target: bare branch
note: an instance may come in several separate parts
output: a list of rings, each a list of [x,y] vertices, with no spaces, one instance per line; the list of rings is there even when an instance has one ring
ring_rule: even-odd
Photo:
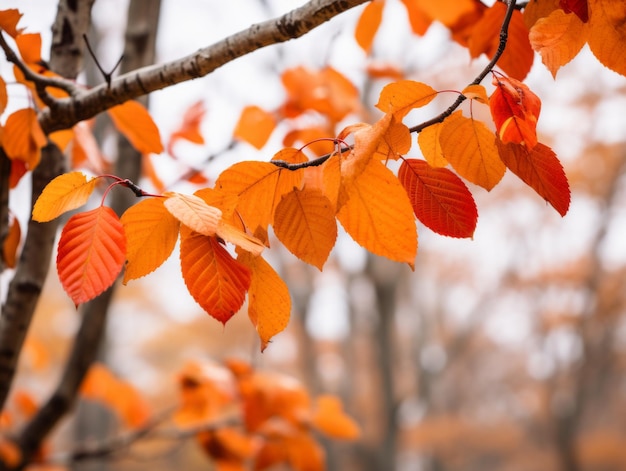
[[[149,66],[125,74],[112,81],[109,88],[106,83],[72,97],[57,101],[58,107],[43,110],[40,116],[40,124],[46,133],[68,128],[80,121],[90,118],[116,105],[160,89],[207,75],[223,65],[259,49],[300,37],[345,11],[367,2],[369,0],[312,0],[305,5],[277,18],[253,25],[193,54],[165,64]]]

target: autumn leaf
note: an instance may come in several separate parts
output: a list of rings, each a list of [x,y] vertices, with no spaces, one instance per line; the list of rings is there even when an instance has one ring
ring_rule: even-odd
[[[8,95],[5,81],[1,76],[0,79],[0,115],[4,112],[8,103]]]
[[[474,11],[476,2],[473,0],[440,0],[436,1],[428,0],[414,0],[415,4],[429,17],[449,27],[455,24],[465,15]]]
[[[422,130],[418,135],[418,144],[423,155],[427,162],[433,167],[444,167],[449,164],[443,155],[440,142],[440,133],[444,123],[436,123]]]
[[[285,147],[293,147],[306,145],[306,149],[315,155],[319,156],[324,155],[333,151],[335,147],[335,143],[327,137],[334,135],[335,131],[331,126],[319,125],[313,125],[313,126],[291,129],[285,135],[282,142]]]
[[[258,334],[261,341],[261,351],[265,350],[272,337],[281,332],[287,327],[290,318],[291,302],[289,291],[285,283],[271,266],[261,257],[256,257],[248,253],[239,253],[238,260],[251,271],[251,281],[248,293],[248,315]]]
[[[504,174],[506,169],[499,156],[495,141],[495,135],[481,122],[463,116],[460,109],[444,121],[440,134],[440,143],[443,156],[454,168],[460,176],[471,182],[481,186],[489,191],[500,181]]]
[[[16,28],[19,21],[23,15],[18,9],[8,9],[0,11],[0,28],[12,37],[14,38],[18,35],[21,34],[24,28]]]
[[[332,438],[348,440],[353,440],[359,437],[360,433],[359,427],[354,420],[345,413],[340,399],[332,395],[323,395],[317,397],[314,413],[311,421],[314,427],[328,436]]]
[[[462,90],[462,94],[469,99],[476,101],[482,104],[488,104],[488,97],[485,88],[481,85],[474,85],[474,84],[466,87]]]
[[[267,230],[268,225],[273,223],[275,207],[280,201],[283,195],[300,186],[303,175],[303,170],[291,171],[266,162],[241,162],[233,165],[220,174],[216,182],[216,187],[225,193],[238,196],[237,210],[246,226],[250,229],[251,233],[256,234],[259,227],[263,232]]]
[[[40,158],[40,149],[47,144],[47,139],[40,126],[37,119],[37,114],[33,108],[24,108],[16,111],[8,116],[4,129],[4,135],[2,144],[8,157],[13,160],[20,160],[25,163],[28,169],[32,170],[38,165]]]
[[[508,168],[549,203],[563,216],[567,213],[571,199],[569,184],[562,166],[555,154],[548,146],[539,143],[532,149],[516,144],[505,144],[498,140],[497,143],[501,158]]]
[[[127,262],[123,283],[142,277],[156,270],[171,254],[178,238],[180,223],[165,207],[163,198],[150,198],[141,201],[127,209],[121,218],[127,242],[126,258]]]
[[[23,61],[27,64],[40,64],[42,60],[41,57],[41,35],[38,33],[29,33],[27,34],[21,34],[15,37],[15,41]]]
[[[33,219],[38,222],[46,222],[51,220],[66,212],[77,208],[85,204],[96,187],[97,179],[95,178],[88,179],[82,172],[71,172],[58,176],[48,183],[38,198],[34,206],[32,214]]]
[[[236,125],[233,133],[233,137],[249,143],[257,149],[262,149],[271,135],[277,123],[275,116],[271,113],[264,110],[257,106],[246,106],[242,111],[239,120]]]
[[[626,41],[626,2],[609,0],[588,0],[589,13],[589,30],[588,43],[592,52],[601,63],[612,70],[622,75],[626,75],[626,49],[624,45]]]
[[[167,147],[167,153],[172,156],[174,156],[174,145],[181,139],[197,144],[202,144],[205,142],[203,136],[200,131],[200,125],[206,113],[204,102],[200,100],[189,107],[185,112],[183,116],[182,121],[178,128],[170,135],[169,141]]]
[[[432,18],[420,7],[419,3],[411,0],[401,0],[402,3],[407,10],[407,14],[411,28],[414,34],[421,36],[425,34],[432,23]]]
[[[73,168],[84,166],[90,169],[97,174],[104,174],[109,164],[104,157],[88,123],[84,121],[78,123],[73,127],[73,131],[70,152],[72,164]]]
[[[423,83],[409,80],[404,80],[392,83],[385,86],[380,94],[378,103],[375,106],[384,113],[392,113],[397,121],[401,121],[412,109],[418,108],[427,105],[436,97],[437,93],[432,87]]]
[[[574,14],[566,14],[562,9],[556,9],[547,17],[538,20],[530,31],[529,39],[534,50],[541,55],[543,63],[555,78],[558,69],[572,60],[580,51],[586,42],[587,32],[583,22]]]
[[[195,195],[188,195],[172,192],[168,192],[162,195],[166,197],[164,204],[165,208],[177,219],[182,223],[194,231],[207,236],[212,236],[216,234],[218,224],[223,214],[219,209],[209,205],[201,198]]]
[[[106,206],[101,206],[95,209],[72,216],[64,227],[58,244],[57,267],[59,278],[65,290],[76,305],[81,304],[94,298],[111,286],[122,269],[125,260],[126,244],[123,227],[114,211]]]
[[[497,87],[490,98],[489,103],[491,112],[499,138],[504,143],[510,143],[523,144],[531,150],[537,143],[536,127],[541,108],[541,101],[526,85],[513,78],[494,75],[493,84]]]
[[[412,159],[406,159],[399,169],[398,178],[407,192],[415,214],[418,219],[433,231],[446,236],[463,238],[472,237],[475,230],[478,216],[476,205],[470,192],[463,182],[450,170],[443,168],[432,168],[424,161]]]
[[[346,189],[349,198],[341,208],[337,216],[342,225],[355,241],[373,253],[397,261],[413,264],[417,250],[417,233],[414,221],[412,208],[405,191],[393,173],[377,160],[372,159],[361,175]]]
[[[328,198],[318,189],[305,189],[301,190],[295,189],[284,196],[276,207],[274,229],[277,237],[289,251],[302,260],[315,266],[321,271],[337,238],[337,230],[334,211]]]
[[[9,214],[8,231],[5,238],[2,249],[2,259],[6,268],[15,268],[17,264],[18,249],[21,239],[21,230],[19,220],[11,213]]]
[[[126,381],[120,379],[113,374],[105,365],[98,363],[94,363],[89,369],[80,387],[80,394],[82,398],[100,403],[112,409],[127,426],[135,428],[140,427],[146,423],[149,417],[149,407],[136,388]]]
[[[250,286],[251,276],[250,271],[246,266],[235,260],[231,256],[215,237],[206,236],[193,231],[185,226],[181,226],[181,235],[180,259],[183,278],[190,294],[206,312],[217,320],[224,324],[240,309],[244,301],[246,292]]]
[[[366,53],[370,51],[374,38],[382,20],[382,16],[385,3],[385,0],[373,0],[364,8],[358,20],[355,31],[355,38],[357,43]]]
[[[528,39],[528,31],[524,22],[524,18],[519,10],[514,10],[509,25],[506,46],[504,52],[498,61],[498,66],[510,76],[522,81],[530,70],[533,63],[534,55]],[[485,11],[480,20],[476,22],[468,39],[468,46],[472,59],[484,53],[489,59],[493,58],[498,48],[500,40],[500,32],[507,8],[506,3],[497,1]]]
[[[234,427],[223,427],[214,430],[202,431],[196,435],[196,439],[200,445],[213,461],[215,471],[246,471],[249,467],[244,465],[252,458],[257,448],[257,438],[249,435],[241,431]]]
[[[153,153],[159,154],[163,151],[163,147],[160,136],[159,130],[146,109],[137,101],[130,100],[120,105],[115,106],[107,110],[109,115],[118,131],[123,134],[137,151],[144,154]]]

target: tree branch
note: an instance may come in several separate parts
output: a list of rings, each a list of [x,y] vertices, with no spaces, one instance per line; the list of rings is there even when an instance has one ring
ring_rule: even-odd
[[[122,75],[111,81],[110,88],[106,82],[88,91],[82,91],[74,97],[57,100],[57,106],[42,111],[39,120],[43,130],[47,133],[71,127],[78,122],[92,117],[116,105],[160,89],[207,75],[223,65],[259,49],[300,37],[334,17],[369,0],[312,0],[306,4],[280,17],[251,26],[195,53],[168,63],[145,67]]]

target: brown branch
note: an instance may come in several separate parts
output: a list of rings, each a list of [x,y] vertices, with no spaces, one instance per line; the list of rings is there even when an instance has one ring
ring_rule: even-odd
[[[86,91],[82,91],[74,97],[57,100],[57,106],[43,110],[40,116],[40,124],[46,133],[71,127],[78,122],[92,117],[114,106],[124,102],[179,83],[205,76],[231,61],[267,46],[284,42],[300,37],[334,17],[369,0],[312,0],[304,5],[280,17],[251,26],[195,53],[168,63],[145,67],[122,75],[111,81],[110,87],[105,83]]]

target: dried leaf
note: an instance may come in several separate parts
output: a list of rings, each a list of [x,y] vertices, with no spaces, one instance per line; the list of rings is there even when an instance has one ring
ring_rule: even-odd
[[[163,147],[158,129],[145,107],[138,102],[132,100],[113,107],[108,110],[109,115],[118,131],[123,134],[137,151],[144,154],[153,153],[157,154],[163,152]]]
[[[81,304],[94,298],[111,286],[122,269],[125,260],[126,244],[123,227],[114,211],[107,207],[101,206],[93,210],[77,214],[70,218],[63,229],[58,245],[57,268],[59,278],[65,290],[76,305]]]
[[[248,293],[248,315],[258,334],[261,341],[261,351],[265,350],[272,337],[281,332],[287,327],[290,318],[291,302],[289,291],[285,283],[270,265],[261,257],[256,257],[250,254],[240,253],[237,259],[251,270],[251,281]]]
[[[315,266],[321,271],[337,238],[337,230],[334,212],[330,201],[319,189],[306,189],[300,190],[295,189],[291,192],[286,194],[276,208],[274,226],[275,232],[277,237],[289,251],[302,260]]]
[[[250,285],[251,277],[250,270],[244,265],[233,259],[216,238],[202,235],[182,225],[180,255],[183,278],[190,294],[207,313],[224,324],[240,309],[244,301],[246,292]]]
[[[183,224],[194,231],[207,236],[212,236],[216,234],[218,224],[222,217],[222,213],[219,209],[209,205],[201,198],[195,195],[188,195],[172,192],[168,192],[163,195],[167,197],[164,203],[165,208],[177,219]]]
[[[540,143],[531,149],[521,145],[513,144],[504,144],[498,139],[497,143],[501,158],[508,168],[549,203],[563,216],[567,213],[571,199],[571,195],[568,181],[562,166],[555,154],[548,146]]]
[[[125,285],[129,281],[146,275],[157,269],[171,254],[178,238],[180,222],[166,209],[163,198],[148,198],[132,206],[122,215],[121,220],[127,238],[127,249],[126,253],[127,263],[123,281]]]
[[[97,179],[93,178],[89,179],[81,172],[70,172],[59,176],[53,179],[44,189],[38,198],[33,209],[32,216],[35,221],[42,222],[46,222],[51,220],[66,212],[77,208],[85,204],[96,187]]]
[[[412,159],[403,161],[398,174],[398,178],[406,190],[417,218],[433,231],[445,236],[465,238],[463,237],[472,237],[475,230],[478,216],[476,205],[470,192],[462,181],[453,173],[449,170],[444,168],[432,168],[424,161]]]
[[[483,123],[463,116],[461,111],[457,111],[444,121],[440,136],[440,143],[444,158],[451,164],[460,176],[471,182],[481,186],[489,191],[500,181],[504,174],[506,169],[499,156],[495,141],[495,135]]]

